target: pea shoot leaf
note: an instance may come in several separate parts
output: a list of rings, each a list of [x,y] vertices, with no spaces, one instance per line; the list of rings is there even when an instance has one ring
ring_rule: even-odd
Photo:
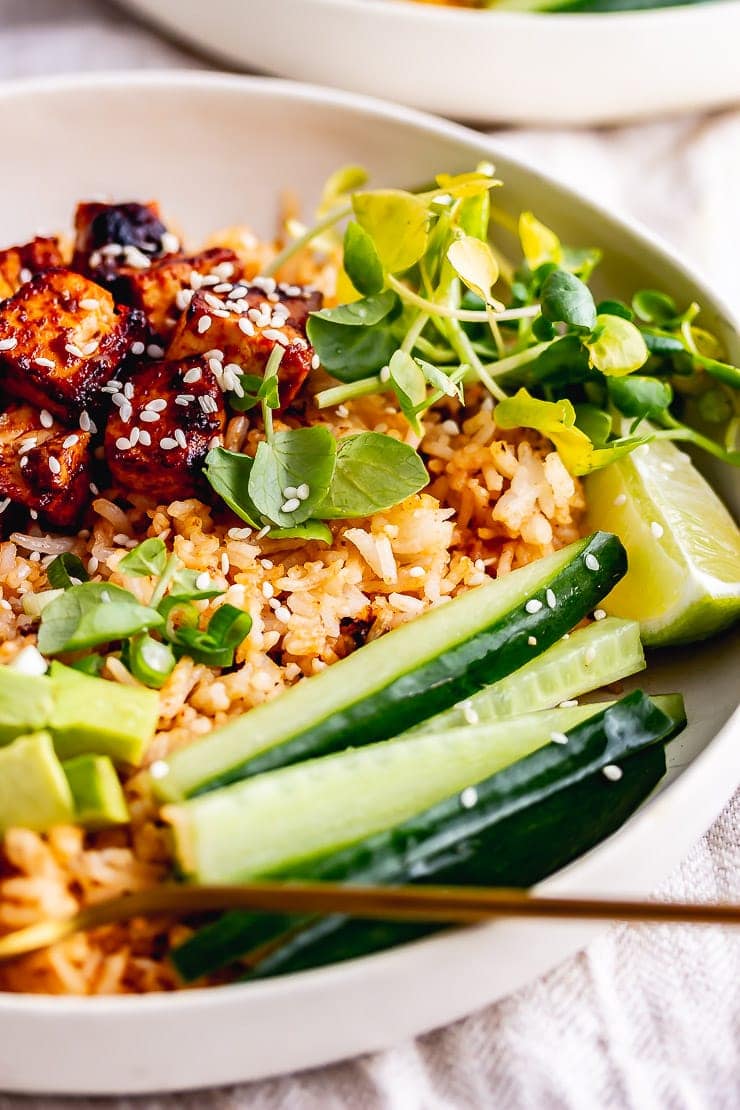
[[[406,352],[399,349],[393,355],[389,364],[390,378],[401,410],[413,430],[419,435],[422,431],[417,412],[418,408],[424,405],[427,395],[427,384],[425,375],[419,364]]]
[[[318,512],[322,518],[331,519],[362,517],[390,508],[427,485],[429,478],[421,458],[412,447],[387,435],[373,432],[364,432],[346,437],[339,442],[335,470],[330,489]]]
[[[88,581],[88,573],[79,557],[70,552],[64,552],[54,558],[47,568],[46,572],[50,586],[55,589],[67,589],[77,584]]]
[[[260,514],[249,493],[249,482],[254,461],[253,457],[229,451],[222,447],[215,447],[210,450],[205,458],[204,476],[214,490],[235,514],[256,530],[261,528]]]
[[[548,274],[542,286],[541,295],[542,315],[552,322],[562,322],[570,326],[591,331],[596,325],[597,317],[594,299],[587,285],[576,276],[564,270],[556,269]]]
[[[349,164],[341,167],[332,173],[324,185],[317,213],[319,217],[325,216],[348,201],[352,192],[366,184],[368,179],[367,171],[363,167]]]
[[[367,192],[355,192],[352,197],[352,205],[356,219],[373,241],[380,260],[385,270],[392,274],[406,271],[422,257],[426,250],[429,221],[429,205],[425,198],[403,191],[390,189]]]
[[[50,656],[125,639],[136,633],[160,626],[164,622],[161,613],[140,604],[129,591],[108,583],[88,582],[69,588],[42,610],[38,639],[38,646],[42,654]]]
[[[385,277],[382,263],[371,237],[357,222],[351,221],[347,226],[344,238],[343,251],[343,260],[344,268],[352,284],[358,292],[364,295],[378,294],[383,288]]]
[[[649,353],[642,334],[636,325],[621,316],[602,315],[597,317],[593,333],[583,341],[589,352],[591,365],[607,376],[622,376],[630,374],[645,364]]]
[[[153,576],[158,576],[163,573],[167,560],[167,548],[161,539],[154,537],[146,540],[128,552],[119,562],[118,568],[123,574],[134,577]]]
[[[378,324],[389,316],[398,305],[398,297],[391,289],[362,298],[351,303],[321,310],[311,313],[309,320],[309,325],[318,320],[335,325],[359,328],[363,328]]]
[[[463,236],[452,243],[448,248],[447,257],[457,274],[468,288],[488,304],[496,304],[492,294],[492,289],[499,277],[499,267],[488,244],[472,236]]]
[[[653,377],[633,374],[627,377],[612,377],[608,379],[608,387],[609,397],[613,405],[625,416],[642,419],[659,417],[671,404],[673,397],[673,391],[670,384]]]
[[[518,228],[520,241],[525,260],[532,271],[542,264],[549,262],[559,266],[563,258],[562,246],[558,237],[552,230],[538,220],[531,211],[525,211],[520,214]]]
[[[271,442],[260,443],[255,457],[248,484],[249,497],[261,515],[283,528],[293,527],[314,516],[314,509],[323,501],[329,488],[334,470],[336,454],[336,441],[328,429],[320,425],[275,433]],[[309,493],[292,511],[283,511],[283,505],[297,499],[284,492],[291,487],[296,488],[308,484]]]

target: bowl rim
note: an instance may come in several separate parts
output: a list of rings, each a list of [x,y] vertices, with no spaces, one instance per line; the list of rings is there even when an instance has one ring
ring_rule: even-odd
[[[533,167],[515,155],[500,151],[488,135],[418,110],[359,94],[276,78],[183,69],[124,70],[52,75],[0,81],[0,104],[30,95],[61,95],[97,88],[148,90],[155,94],[158,89],[220,89],[339,107],[382,119],[404,123],[431,136],[447,137],[469,146],[477,146],[494,159],[500,155],[539,183],[555,183],[559,192],[587,209],[594,218],[627,230],[709,297],[726,320],[740,331],[740,318],[711,289],[700,271],[662,238],[628,215],[611,212],[573,187]],[[500,925],[493,923],[445,932],[368,956],[268,980],[176,992],[92,997],[41,995],[0,992],[0,1020],[12,1020],[14,1015],[62,1018],[97,1018],[131,1016],[144,1010],[149,1014],[168,1011],[175,1004],[179,1013],[204,1015],[228,1001],[234,1002],[247,997],[257,1005],[260,999],[279,1001],[304,993],[314,993],[317,984],[330,988],[335,981],[354,982],[360,989],[370,969],[392,969],[434,948],[441,954],[465,949],[470,933],[494,932]],[[610,857],[624,854],[642,843],[650,826],[662,823],[665,808],[682,808],[685,844],[687,827],[694,842],[716,818],[740,782],[740,767],[725,758],[740,737],[740,706],[680,776],[610,838],[536,887],[543,892],[570,882],[569,892],[594,891],[592,880]],[[366,4],[368,0],[314,0],[326,4]],[[685,848],[676,853],[674,848],[671,856],[676,863],[687,853]],[[740,0],[723,0],[739,7]]]
[[[345,9],[366,13],[372,3],[390,20],[401,22],[418,20],[441,24],[451,30],[471,30],[470,18],[482,16],[499,20],[506,20],[508,24],[531,28],[533,21],[541,21],[544,17],[550,22],[549,31],[553,31],[553,21],[567,26],[575,21],[581,24],[596,21],[600,24],[607,22],[626,24],[634,23],[644,32],[646,25],[664,21],[667,13],[673,19],[689,24],[699,20],[705,24],[707,18],[722,17],[725,9],[740,10],[740,0],[713,0],[709,3],[691,3],[685,0],[666,7],[606,12],[582,12],[526,11],[462,8],[440,5],[416,3],[411,0],[301,0],[313,3],[315,7],[338,11]]]

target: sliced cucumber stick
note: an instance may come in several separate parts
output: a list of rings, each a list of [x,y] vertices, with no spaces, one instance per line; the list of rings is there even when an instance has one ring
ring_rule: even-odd
[[[642,751],[676,733],[685,721],[681,698],[662,698],[659,705],[638,691],[605,710],[569,730],[567,744],[551,743],[460,794],[456,792],[392,828],[311,861],[284,868],[282,877],[381,884],[422,881],[526,886],[544,877],[611,833],[653,788],[665,769],[662,748]],[[235,912],[206,927],[172,955],[179,972],[188,981],[212,972],[296,924],[296,919],[281,915],[253,915]],[[348,922],[339,917],[309,925],[307,934],[294,938],[259,970],[267,973],[356,955],[411,938],[408,925]],[[604,778],[602,768],[611,763],[619,764],[624,776],[616,783]]]
[[[244,781],[163,809],[162,816],[172,824],[178,865],[185,874],[202,883],[232,883],[280,869],[386,829],[531,753],[599,711],[600,706],[582,706],[529,715],[504,722],[463,728],[406,739],[386,741],[285,768]]]
[[[645,662],[638,621],[607,618],[575,631],[509,676],[480,692],[462,706],[457,706],[424,722],[410,731],[409,735],[463,725],[472,721],[486,722],[507,719],[522,714],[555,707],[565,700],[576,698],[645,669]]]
[[[253,775],[355,745],[386,739],[459,702],[514,671],[561,638],[591,611],[625,573],[626,561],[621,542],[607,532],[597,534],[458,597],[370,643],[313,678],[302,681],[280,697],[259,707],[172,756],[165,773],[154,785],[161,799],[173,801]]]

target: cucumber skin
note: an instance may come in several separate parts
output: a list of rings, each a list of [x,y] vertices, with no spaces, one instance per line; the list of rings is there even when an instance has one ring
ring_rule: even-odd
[[[568,744],[542,748],[476,786],[478,801],[472,809],[463,808],[458,793],[394,828],[316,860],[278,873],[272,877],[360,883],[441,882],[528,886],[570,861],[617,828],[624,818],[607,827],[609,812],[581,821],[581,809],[572,810],[569,802],[557,810],[565,821],[565,836],[556,837],[557,824],[543,837],[539,837],[540,811],[546,823],[545,803],[588,779],[590,797],[595,785],[614,787],[601,776],[601,766],[627,757],[678,732],[685,723],[681,704],[671,717],[639,690],[570,731]],[[201,931],[171,955],[178,972],[187,981],[212,972],[296,924],[296,918],[285,915],[253,915],[234,910]],[[259,966],[259,975],[294,969],[281,964],[287,953],[310,948],[309,941],[327,945],[328,953],[317,962],[330,962],[334,934],[354,936],[351,955],[365,954],[360,939],[388,935],[387,945],[430,932],[429,926],[397,922],[364,924],[365,932],[343,917],[318,920]],[[502,828],[510,838],[509,864],[498,873]],[[625,818],[640,803],[666,769],[662,755],[662,769],[649,788],[625,813]],[[607,796],[617,800],[618,790]]]
[[[346,748],[391,738],[432,716],[479,692],[483,688],[513,672],[565,635],[606,596],[627,571],[626,553],[619,539],[610,533],[596,532],[557,577],[558,598],[555,610],[544,604],[536,614],[525,611],[527,599],[486,630],[455,646],[415,671],[403,675],[379,691],[335,713],[283,743],[266,750],[214,777],[188,793],[194,797],[245,778]],[[599,561],[598,573],[585,568],[585,555],[593,554]],[[537,642],[535,648],[527,642],[533,635]]]

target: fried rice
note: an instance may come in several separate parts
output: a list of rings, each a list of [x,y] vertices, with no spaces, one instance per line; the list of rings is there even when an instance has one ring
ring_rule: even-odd
[[[144,495],[129,496],[123,509],[110,489],[92,499],[88,528],[75,537],[45,536],[37,526],[0,544],[0,663],[7,663],[36,638],[22,607],[23,595],[48,588],[44,567],[58,552],[70,550],[80,556],[92,578],[122,585],[146,601],[150,580],[125,576],[116,568],[128,550],[147,537],[161,537],[189,569],[208,572],[224,595],[198,604],[205,613],[226,602],[251,613],[253,625],[228,674],[182,658],[160,692],[160,719],[143,767],[131,773],[124,783],[131,814],[131,825],[95,832],[60,826],[45,834],[11,828],[0,849],[0,933],[20,928],[44,918],[65,915],[104,899],[155,886],[169,875],[171,863],[166,833],[147,788],[149,765],[338,660],[366,642],[473,587],[552,552],[580,537],[584,500],[581,484],[570,475],[549,442],[527,431],[503,432],[496,427],[490,400],[474,388],[467,392],[465,407],[449,398],[427,413],[420,443],[389,398],[375,395],[321,413],[306,402],[300,424],[326,423],[337,435],[372,429],[418,445],[431,477],[430,486],[391,509],[360,520],[332,522],[332,544],[261,538],[232,515],[192,498],[158,506]],[[171,920],[138,919],[74,936],[50,948],[0,966],[0,990],[83,995],[169,991],[180,987],[166,953],[190,934],[187,926]],[[333,261],[306,254],[292,262],[286,280],[319,284],[331,299],[335,270]],[[243,229],[232,229],[209,244],[228,245],[252,259],[254,272],[274,252]],[[262,433],[245,414],[233,417],[226,431],[225,446],[253,454]],[[108,659],[106,677],[125,684],[136,681],[118,659]]]

